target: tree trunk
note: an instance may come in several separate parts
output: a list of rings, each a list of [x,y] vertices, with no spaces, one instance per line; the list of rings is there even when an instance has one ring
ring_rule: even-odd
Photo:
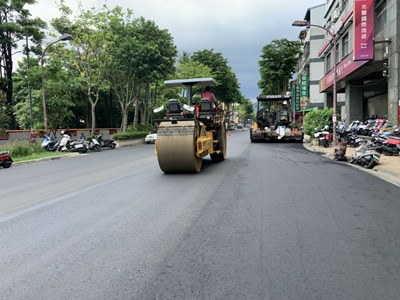
[[[140,105],[139,97],[136,97],[135,102],[135,107],[134,116],[133,127],[136,128],[138,127],[139,117]]]
[[[127,131],[128,121],[128,107],[124,107],[122,110],[122,114],[121,131],[123,132]]]
[[[5,82],[5,90],[6,94],[7,104],[9,107],[9,128],[12,129],[16,129],[16,120],[13,111],[14,107],[13,98],[13,85],[12,74],[13,68],[12,53],[12,49],[11,45],[7,45],[6,50],[4,54],[5,58],[5,67],[6,71]]]

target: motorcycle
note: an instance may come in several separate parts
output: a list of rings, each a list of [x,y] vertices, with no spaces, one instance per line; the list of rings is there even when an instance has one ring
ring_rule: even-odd
[[[64,132],[62,132],[60,133],[64,135],[63,136],[60,142],[58,148],[57,146],[57,151],[66,152],[73,152],[86,153],[89,151],[88,150],[87,146],[83,143],[75,141],[71,142],[71,136],[67,135],[69,134],[64,134]]]
[[[349,162],[352,164],[357,164],[364,167],[364,168],[371,169],[376,165],[379,163],[380,158],[380,154],[375,147],[372,146],[372,144],[363,143],[358,147],[356,148],[355,152]]]
[[[111,138],[107,139],[103,139],[102,134],[101,134],[97,136],[97,140],[102,148],[108,147],[112,149],[115,149],[116,145],[115,140]]]
[[[319,140],[319,146],[328,147],[330,142],[330,138],[329,127],[327,124],[324,128],[314,134],[314,137]]]
[[[12,166],[13,161],[11,157],[7,151],[2,151],[4,152],[0,152],[0,166],[2,166],[4,168],[8,168]]]
[[[57,151],[60,141],[56,138],[52,138],[45,134],[44,139],[41,144],[41,147],[45,150],[50,152],[54,152]]]
[[[398,137],[388,137],[388,139],[383,142],[381,147],[382,151],[383,154],[387,156],[398,155],[400,154],[400,138]]]
[[[83,133],[82,134],[80,139],[80,143],[81,142],[86,145],[86,146],[89,150],[97,152],[101,151],[101,146],[99,142],[96,138],[92,137],[88,140],[85,137]]]

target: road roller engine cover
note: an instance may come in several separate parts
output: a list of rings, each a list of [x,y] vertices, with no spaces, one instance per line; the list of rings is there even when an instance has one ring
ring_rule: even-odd
[[[215,80],[211,78],[193,78],[195,79],[175,80],[170,80],[165,82],[165,86],[176,87],[186,87],[188,98],[188,104],[183,104],[179,101],[175,99],[169,99],[167,106],[167,114],[165,118],[160,120],[154,120],[159,124],[157,128],[157,140],[155,145],[159,166],[164,173],[196,173],[200,171],[202,167],[202,159],[209,154],[213,162],[220,162],[226,159],[226,133],[222,110],[217,103],[209,99],[204,98],[193,104],[191,95],[193,86],[211,86],[215,85]]]

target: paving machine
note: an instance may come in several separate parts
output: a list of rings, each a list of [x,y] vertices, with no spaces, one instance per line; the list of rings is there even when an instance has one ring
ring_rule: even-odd
[[[172,99],[168,100],[167,114],[165,118],[160,120],[155,120],[158,124],[157,129],[157,140],[155,145],[159,166],[164,173],[196,173],[200,171],[202,167],[202,159],[209,154],[213,162],[220,162],[225,160],[227,147],[226,132],[222,109],[214,102],[208,99],[202,99],[196,103],[192,104],[192,88],[194,85],[199,86],[211,86],[215,85],[215,80],[211,78],[192,78],[194,79],[176,80],[171,80],[165,81],[165,85],[171,87],[186,87],[187,92],[188,104],[183,105],[178,100]]]
[[[264,141],[292,141],[303,142],[303,134],[295,122],[294,123],[293,111],[290,105],[291,96],[281,95],[268,95],[266,96],[261,96],[257,97],[257,110],[256,121],[250,131],[250,136],[251,142]]]

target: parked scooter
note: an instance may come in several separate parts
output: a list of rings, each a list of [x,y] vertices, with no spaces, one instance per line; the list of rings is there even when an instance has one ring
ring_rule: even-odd
[[[2,166],[4,168],[8,168],[12,166],[13,161],[9,153],[10,152],[4,151],[2,152],[0,152],[0,166]]]
[[[392,136],[393,137],[387,137],[389,138],[385,141],[383,143],[381,147],[382,151],[383,154],[387,156],[398,155],[400,154],[400,137],[396,137]]]
[[[351,165],[352,164],[357,164],[364,167],[364,168],[371,169],[376,165],[379,163],[380,157],[380,153],[370,144],[366,143],[362,143],[359,147],[356,148],[355,152],[350,160]]]
[[[101,146],[99,142],[96,138],[93,137],[88,140],[85,137],[83,133],[82,134],[80,140],[80,142],[84,143],[89,150],[97,152],[101,151]]]
[[[116,145],[115,140],[111,138],[107,139],[103,139],[102,134],[101,134],[97,136],[97,140],[102,148],[108,147],[112,149],[115,149]]]
[[[44,139],[41,144],[41,147],[47,151],[52,152],[57,151],[60,142],[61,141],[55,138],[52,138],[45,134]]]
[[[57,149],[57,151],[66,152],[75,152],[84,153],[88,152],[88,148],[87,147],[84,143],[75,141],[71,142],[71,136],[67,134],[63,133],[65,132],[63,130],[61,133],[63,136]]]
[[[330,136],[329,127],[327,124],[324,128],[314,134],[314,137],[319,140],[319,146],[328,147],[330,142]]]

